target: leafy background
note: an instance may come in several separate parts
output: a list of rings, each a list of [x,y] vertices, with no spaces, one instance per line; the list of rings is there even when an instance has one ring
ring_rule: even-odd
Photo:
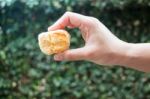
[[[123,67],[117,66],[111,68],[97,65],[90,63],[86,61],[70,62],[57,62],[53,61],[53,57],[44,55],[40,50],[38,45],[37,38],[38,34],[43,31],[47,31],[47,27],[52,24],[62,15],[67,11],[71,11],[87,15],[93,16],[97,18],[101,21],[117,36],[121,39],[125,41],[135,43],[146,42],[150,42],[150,0],[0,0],[0,99],[68,99],[150,99],[150,74],[141,72]],[[71,48],[82,47],[84,43],[82,39],[78,29],[68,30],[71,34]]]

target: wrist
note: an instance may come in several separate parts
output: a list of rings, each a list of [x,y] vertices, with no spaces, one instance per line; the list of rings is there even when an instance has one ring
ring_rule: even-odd
[[[115,49],[115,54],[114,55],[116,59],[115,63],[113,64],[123,66],[128,66],[129,63],[130,65],[131,60],[135,57],[132,55],[133,47],[134,47],[133,44],[122,41],[118,44],[116,51]]]

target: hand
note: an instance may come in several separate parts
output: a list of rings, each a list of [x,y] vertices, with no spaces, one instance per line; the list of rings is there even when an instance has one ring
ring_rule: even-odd
[[[73,61],[78,60],[86,60],[99,64],[111,65],[118,64],[118,61],[119,63],[120,59],[115,57],[122,55],[120,54],[124,53],[122,49],[124,49],[128,48],[122,45],[126,45],[126,43],[120,40],[109,31],[99,20],[93,17],[86,16],[71,12],[66,12],[58,21],[48,28],[48,32],[49,31],[60,29],[64,29],[65,27],[78,28],[79,28],[82,34],[82,36],[85,41],[85,46],[81,48],[67,50],[67,51],[57,54],[54,57],[54,59],[58,61],[69,60]]]

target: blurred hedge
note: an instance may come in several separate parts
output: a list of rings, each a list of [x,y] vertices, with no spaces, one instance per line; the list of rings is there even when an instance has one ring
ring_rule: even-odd
[[[37,41],[37,34],[43,31],[47,31],[47,27],[57,20],[64,12],[68,11],[72,11],[87,15],[93,16],[97,18],[101,21],[117,36],[123,40],[130,42],[136,43],[143,42],[150,42],[150,0],[0,0],[0,98],[3,99],[71,99],[150,99],[150,75],[137,71],[117,66],[112,68],[100,66],[95,65],[95,64],[83,61],[75,62],[55,62],[51,56],[47,56],[41,53],[39,49]],[[71,48],[82,46],[84,44],[79,32],[77,28],[73,30],[69,30],[72,36],[71,41]]]

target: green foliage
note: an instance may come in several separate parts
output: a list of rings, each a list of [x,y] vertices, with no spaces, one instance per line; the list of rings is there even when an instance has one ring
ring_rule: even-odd
[[[42,54],[38,46],[37,37],[38,33],[43,31],[47,31],[47,27],[57,20],[61,15],[67,11],[72,11],[87,15],[93,16],[97,18],[101,21],[108,27],[121,39],[126,41],[135,43],[140,42],[150,42],[150,16],[149,12],[150,8],[150,0],[0,0],[0,98],[3,99],[71,99],[150,99],[150,75],[137,71],[117,66],[112,68],[105,67],[96,65],[95,64],[83,61],[75,62],[55,62],[51,56],[47,56]],[[72,36],[71,41],[71,48],[82,47],[84,43],[78,30],[77,29],[73,30],[69,30]]]

